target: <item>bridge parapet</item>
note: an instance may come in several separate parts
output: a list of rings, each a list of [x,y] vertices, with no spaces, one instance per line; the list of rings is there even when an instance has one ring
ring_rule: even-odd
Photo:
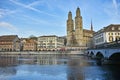
[[[87,50],[88,56],[92,56],[90,57],[97,59],[97,61],[101,64],[120,64],[120,48],[108,49],[109,48],[105,49],[91,49]]]
[[[105,49],[91,49],[87,50],[87,53],[90,57],[91,54],[96,56],[98,54],[96,53],[100,53],[106,58],[108,58],[112,55],[116,53],[120,53],[120,48],[108,49],[109,48]]]

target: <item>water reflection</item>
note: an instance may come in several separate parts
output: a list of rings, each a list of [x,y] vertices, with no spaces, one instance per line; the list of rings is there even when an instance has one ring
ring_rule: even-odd
[[[109,80],[119,80],[120,78],[120,74],[119,76],[120,72],[120,65],[115,65],[117,66],[113,65],[109,65],[111,66],[105,66],[105,68],[107,71],[105,76],[107,76],[106,79]]]
[[[12,56],[13,57],[9,56],[0,56],[0,67],[4,67],[13,66],[17,65],[18,61],[17,62],[17,58]]]
[[[119,80],[120,76],[119,75],[120,69],[118,65],[117,66],[113,65],[107,65],[99,66],[97,65],[95,60],[91,60],[90,58],[84,56],[70,55],[11,55],[3,56],[4,55],[0,56],[0,80]]]
[[[75,56],[77,57],[73,56],[75,57],[71,57],[68,62],[68,80],[85,80],[85,74],[83,70],[83,68],[90,65],[86,60],[85,58],[87,57],[81,56]]]

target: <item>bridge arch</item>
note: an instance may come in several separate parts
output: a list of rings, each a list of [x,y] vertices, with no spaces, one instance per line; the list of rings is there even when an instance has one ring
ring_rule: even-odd
[[[91,51],[89,54],[90,57],[93,57],[94,55],[95,54]]]
[[[87,50],[86,55],[89,55],[90,52],[88,51]]]
[[[101,52],[97,52],[96,57],[96,58],[101,60],[102,58],[103,60],[104,56]]]
[[[113,54],[109,56],[109,60],[116,61],[118,60],[119,62],[120,58],[120,52],[115,52],[117,53],[113,53]]]

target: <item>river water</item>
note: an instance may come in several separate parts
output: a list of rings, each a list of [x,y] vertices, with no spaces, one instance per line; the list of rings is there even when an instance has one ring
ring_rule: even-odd
[[[120,80],[120,66],[118,65],[98,65],[97,66],[96,61],[91,59],[86,56],[80,55],[27,55],[11,56],[8,55],[4,56],[0,56],[0,80]]]

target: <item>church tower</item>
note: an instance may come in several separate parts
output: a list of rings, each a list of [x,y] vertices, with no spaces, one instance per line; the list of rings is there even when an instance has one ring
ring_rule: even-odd
[[[72,12],[70,10],[68,14],[67,27],[67,46],[70,46],[71,44],[71,38],[74,33],[73,34],[74,29],[74,25],[72,17]]]
[[[80,8],[78,7],[76,11],[75,24],[75,34],[76,40],[78,44],[77,46],[83,46],[83,28],[82,17],[80,12]]]
[[[75,19],[73,22],[71,10],[68,14],[68,18],[66,22],[67,30],[67,45],[66,43],[67,47],[67,48],[74,49],[72,48],[77,49],[87,49],[87,48],[92,46],[92,39],[94,31],[93,30],[92,19],[91,22],[91,29],[90,30],[84,29],[83,28],[82,16],[81,15],[80,8],[78,7],[76,11]]]

